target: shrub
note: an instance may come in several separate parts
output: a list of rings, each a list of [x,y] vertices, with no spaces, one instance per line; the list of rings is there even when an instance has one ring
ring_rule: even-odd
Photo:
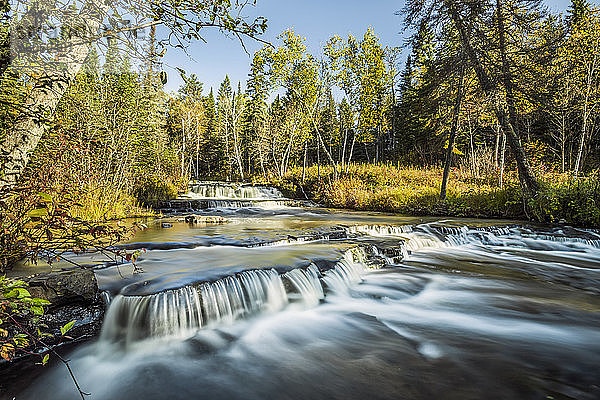
[[[134,188],[133,193],[136,199],[143,205],[150,206],[159,201],[169,200],[176,197],[178,194],[178,189],[176,185],[170,181],[161,179],[157,177],[150,176],[139,179]]]
[[[562,220],[570,224],[582,226],[591,226],[596,227],[600,226],[600,171],[595,171],[586,177],[578,178],[567,177],[567,174],[562,174],[546,184],[538,197],[529,201],[529,206],[534,214],[535,219],[544,222],[556,223]]]

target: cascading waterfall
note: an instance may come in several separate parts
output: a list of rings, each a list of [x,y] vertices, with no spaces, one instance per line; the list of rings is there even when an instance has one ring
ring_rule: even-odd
[[[229,208],[234,209],[254,207],[265,208],[274,208],[286,206],[289,202],[289,200],[255,200],[251,201],[237,200],[229,199],[231,200],[207,200],[204,202],[207,208],[215,209],[218,208]]]
[[[273,269],[247,271],[210,283],[204,283],[198,286],[189,286],[148,296],[117,296],[112,302],[105,318],[101,340],[111,342],[123,341],[128,344],[150,337],[175,336],[186,336],[203,327],[224,323],[230,323],[237,319],[263,311],[277,311],[287,304],[287,297],[280,275]]]
[[[304,269],[295,269],[286,273],[284,276],[290,283],[292,287],[290,289],[290,299],[303,302],[306,306],[311,307],[317,306],[321,300],[325,297],[322,285],[320,280],[321,274],[318,268],[313,263]]]
[[[194,197],[209,199],[283,199],[284,197],[280,191],[272,187],[260,186],[250,186],[233,184],[213,183],[207,182],[209,183],[198,183],[190,185],[190,192],[194,194]]]
[[[456,227],[431,224],[424,224],[416,226],[408,225],[393,226],[383,225],[373,225],[355,226],[348,228],[348,233],[361,234],[377,237],[390,237],[399,239],[398,247],[404,259],[408,257],[411,252],[433,248],[455,247],[466,245],[495,246],[504,246],[519,247],[525,245],[535,248],[549,250],[565,250],[575,248],[585,249],[600,248],[600,235],[594,231],[582,230],[576,232],[580,237],[569,236],[561,229],[555,229],[549,232],[540,233],[524,227],[509,226],[501,227],[492,226],[488,227],[474,227],[464,226]],[[379,249],[374,249],[375,254],[391,261],[388,257],[381,253]]]
[[[285,198],[281,192],[276,188],[264,186],[254,186],[232,183],[198,182],[191,184],[188,193],[182,195],[175,200],[160,202],[157,207],[168,212],[215,209],[245,209],[250,208],[273,209],[285,207],[295,203]]]
[[[421,249],[460,246],[465,244],[482,245],[512,246],[533,236],[532,232],[524,228],[506,227],[482,227],[478,228],[438,226],[433,223],[414,226],[355,226],[343,231],[349,234],[364,234],[397,238],[398,242],[390,248],[379,248],[375,246],[358,246],[346,251],[341,259],[334,263],[322,266],[312,263],[305,267],[292,269],[280,274],[276,269],[259,269],[242,272],[211,282],[206,282],[147,296],[117,296],[110,302],[101,337],[102,341],[131,343],[152,337],[182,337],[193,335],[198,329],[232,323],[237,320],[261,313],[278,311],[286,307],[289,303],[300,304],[304,307],[314,307],[323,302],[328,292],[345,293],[353,285],[360,283],[365,269],[374,267],[368,262],[374,258],[383,259],[387,265],[397,264],[399,259],[410,257],[410,253]],[[563,237],[559,231],[535,235],[537,241],[546,241],[558,248],[563,245],[598,247],[599,240],[594,235],[578,238]],[[268,245],[288,244],[292,241],[304,242],[309,238],[292,238],[281,243],[277,242]]]
[[[232,323],[237,320],[261,313],[278,311],[287,306],[289,302],[298,303],[307,308],[317,306],[325,297],[325,289],[336,292],[345,290],[349,287],[361,281],[361,275],[367,268],[367,254],[365,248],[357,247],[346,251],[343,257],[331,267],[322,271],[313,263],[306,267],[293,269],[281,275],[274,269],[264,269],[246,271],[211,282],[207,282],[146,296],[128,296],[118,295],[112,301],[106,315],[100,341],[111,343],[122,343],[126,346],[151,337],[184,337],[193,335],[198,329]]]
[[[349,228],[349,233],[361,233],[366,234],[370,236],[396,236],[401,235],[412,232],[414,228],[413,225],[401,225],[397,226],[387,225],[357,225]]]
[[[600,362],[598,297],[600,293],[600,236],[597,232],[563,226],[524,226],[513,223],[450,220],[424,223],[418,218],[332,212],[329,216],[321,210],[287,209],[282,213],[253,210],[227,225],[205,226],[174,222],[172,228],[140,232],[134,249],[150,247],[153,251],[141,255],[137,266],[145,272],[136,275],[125,266],[106,264],[94,271],[107,308],[99,342],[70,347],[68,357],[81,388],[101,400],[118,398],[179,399],[201,396],[206,399],[331,398],[359,399],[372,397],[430,399],[433,393],[446,392],[450,398],[482,398],[492,392],[499,398],[599,398],[597,366]],[[81,398],[62,364],[49,365],[20,393],[21,381],[9,398],[62,400]],[[455,385],[466,373],[476,385]],[[381,272],[368,273],[364,270],[382,267]],[[494,368],[483,368],[493,358]],[[415,387],[415,375],[423,379]]]
[[[361,247],[352,249],[345,253],[343,259],[338,262],[333,268],[324,274],[323,281],[328,289],[337,292],[345,292],[351,285],[360,283],[362,279],[361,275],[364,271],[367,264],[367,254],[365,249]]]

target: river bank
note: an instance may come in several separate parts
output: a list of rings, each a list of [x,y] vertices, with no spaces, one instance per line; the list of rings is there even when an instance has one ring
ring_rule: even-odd
[[[538,174],[543,188],[536,199],[524,200],[516,174],[508,173],[504,176],[502,188],[498,183],[498,177],[491,175],[476,177],[457,169],[451,172],[447,199],[442,202],[439,198],[442,174],[441,168],[426,168],[398,167],[393,165],[351,164],[344,169],[338,168],[338,180],[334,179],[333,167],[325,166],[294,169],[273,183],[289,197],[308,199],[328,207],[353,210],[386,212],[417,216],[425,215],[470,218],[495,218],[523,220],[545,223],[562,223],[582,227],[600,227],[600,179],[597,173],[582,178],[574,179],[567,174],[545,173]]]

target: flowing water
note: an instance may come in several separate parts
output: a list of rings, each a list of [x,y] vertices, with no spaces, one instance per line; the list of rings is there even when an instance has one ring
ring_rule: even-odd
[[[570,228],[535,227],[503,221],[445,220],[278,206],[264,208],[255,202],[246,207],[216,207],[198,212],[228,217],[229,224],[204,226],[174,222],[172,227],[164,230],[158,222],[124,247],[147,250],[137,264],[144,272],[135,275],[129,265],[100,267],[95,273],[109,303],[100,338],[67,354],[83,389],[91,393],[90,399],[600,399],[600,233]],[[79,397],[63,365],[54,364],[16,399],[75,399]],[[282,195],[269,188],[254,189],[232,185],[198,184],[188,197],[219,198],[226,201],[280,199]]]

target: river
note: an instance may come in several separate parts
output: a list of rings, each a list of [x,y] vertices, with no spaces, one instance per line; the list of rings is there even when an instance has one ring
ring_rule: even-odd
[[[335,211],[312,207],[291,207],[276,190],[200,183],[172,209],[200,206],[196,214],[224,216],[230,223],[207,225],[157,221],[125,246],[143,250],[137,266],[145,272],[135,274],[130,264],[97,269],[96,276],[109,304],[100,337],[67,353],[81,387],[95,399],[528,399],[600,399],[600,233],[565,227],[532,226],[515,222],[402,217],[382,214]],[[80,397],[63,365],[56,362],[16,399],[76,399]]]

